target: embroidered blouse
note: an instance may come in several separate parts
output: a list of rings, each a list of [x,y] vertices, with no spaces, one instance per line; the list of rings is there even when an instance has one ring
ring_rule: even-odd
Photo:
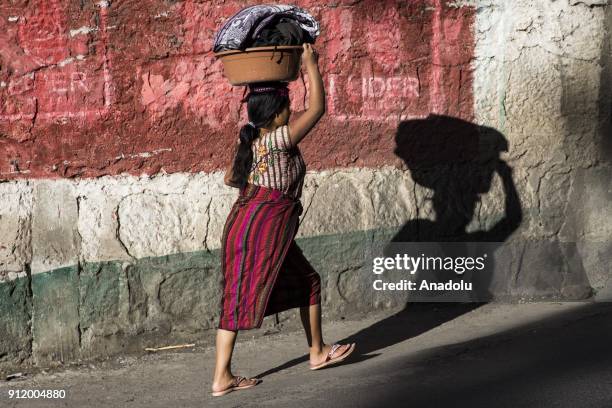
[[[271,132],[263,133],[253,141],[252,147],[253,155],[253,161],[247,181],[252,184],[276,189],[295,199],[299,199],[301,196],[304,178],[306,171],[306,166],[298,146],[292,146],[289,136],[289,130],[288,125],[283,125]]]

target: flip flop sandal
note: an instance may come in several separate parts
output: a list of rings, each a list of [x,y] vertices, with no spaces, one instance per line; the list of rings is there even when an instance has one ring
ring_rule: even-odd
[[[331,357],[334,353],[341,345],[335,342],[332,346],[329,352],[326,357],[325,361],[315,366],[310,366],[310,370],[315,370],[337,363],[342,361],[348,357],[355,349],[355,343],[351,343],[350,347],[341,355],[334,358]]]
[[[261,379],[253,378],[256,382],[254,383],[243,385],[239,385],[248,378],[241,376],[235,376],[231,384],[225,389],[220,391],[212,392],[212,396],[222,396],[227,394],[233,391],[238,390],[247,389],[253,387],[258,384],[262,381]]]

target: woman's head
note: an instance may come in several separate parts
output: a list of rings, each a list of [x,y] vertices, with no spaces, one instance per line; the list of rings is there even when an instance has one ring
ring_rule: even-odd
[[[258,137],[260,128],[273,128],[287,124],[290,114],[290,102],[288,94],[288,89],[285,83],[277,82],[260,83],[249,86],[250,92],[243,101],[247,101],[247,111],[249,120],[254,126],[247,124],[242,127],[240,131],[240,144],[235,158],[233,167],[234,181],[242,186],[246,185],[248,173],[252,164],[252,152],[251,148],[253,140]]]
[[[244,100],[247,101],[247,110],[249,121],[255,124],[257,128],[268,128],[283,125],[287,123],[290,111],[290,102],[288,93],[288,89],[285,83],[277,82],[270,82],[255,84],[250,86],[250,92]]]

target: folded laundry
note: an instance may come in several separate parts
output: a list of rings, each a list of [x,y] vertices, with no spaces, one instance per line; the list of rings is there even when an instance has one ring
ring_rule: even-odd
[[[314,42],[320,33],[319,24],[308,12],[301,8],[293,5],[264,5],[249,6],[237,13],[228,20],[216,34],[213,49],[215,53],[228,50],[243,50],[251,45],[256,41],[263,30],[267,29],[264,37],[273,41],[291,41],[302,40],[298,44],[305,42]],[[302,38],[297,37],[295,29],[287,25],[291,21],[302,29]],[[266,45],[280,45],[267,42]]]

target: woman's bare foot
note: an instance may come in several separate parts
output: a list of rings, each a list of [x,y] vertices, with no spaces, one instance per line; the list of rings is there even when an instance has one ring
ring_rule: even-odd
[[[219,396],[224,395],[235,390],[250,388],[258,384],[262,381],[256,378],[248,378],[240,376],[235,376],[230,373],[226,373],[223,377],[219,379],[213,380],[212,389],[212,396]]]
[[[312,367],[316,366],[325,362],[330,351],[331,351],[332,345],[324,345],[321,352],[316,352],[310,351],[310,366]],[[351,346],[351,344],[344,344],[339,347],[334,351],[330,357],[330,359],[336,358],[344,354]]]

